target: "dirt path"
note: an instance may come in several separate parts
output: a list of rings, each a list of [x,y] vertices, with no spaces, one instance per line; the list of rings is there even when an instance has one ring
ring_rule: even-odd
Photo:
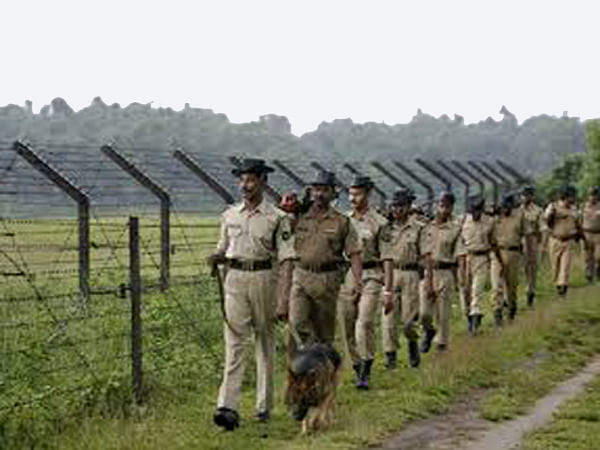
[[[455,404],[444,414],[411,423],[401,432],[385,441],[379,448],[404,450],[413,449],[436,449],[445,450],[454,449],[477,450],[514,449],[518,447],[524,435],[542,426],[550,420],[554,411],[565,401],[579,394],[594,377],[600,375],[600,355],[598,355],[583,369],[578,374],[556,386],[548,395],[539,400],[528,414],[500,424],[488,421],[479,416],[479,403],[485,391],[473,392],[465,399]]]

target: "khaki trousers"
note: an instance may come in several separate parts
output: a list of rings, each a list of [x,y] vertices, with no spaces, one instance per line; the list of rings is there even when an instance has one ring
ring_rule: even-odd
[[[293,272],[289,311],[289,325],[293,329],[303,345],[309,345],[316,342],[334,345],[335,329],[337,302],[342,280],[341,271],[334,271],[319,273],[315,273],[296,267]],[[290,333],[289,347],[290,357],[296,353],[297,345],[294,335]]]
[[[527,284],[527,292],[535,294],[536,290],[537,271],[538,261],[538,237],[534,234],[525,235],[524,242],[524,265]]]
[[[596,233],[584,232],[585,238],[584,248],[585,254],[585,269],[586,277],[591,280],[597,278],[598,271],[600,267],[600,233]]]
[[[354,286],[354,278],[350,270],[348,271],[345,282],[341,289],[340,294],[341,306],[343,309],[345,336],[351,360],[353,364],[357,364],[361,360],[367,360],[374,359],[375,349],[375,317],[381,301],[381,296],[382,284],[380,280],[369,278],[364,281],[363,290],[359,299],[352,295],[352,290]]]
[[[517,292],[519,271],[522,257],[520,252],[503,249],[500,252],[504,265],[505,273],[501,276],[501,266],[496,256],[492,254],[491,261],[491,282],[494,299],[494,306],[496,310],[502,310],[505,298],[510,309],[516,309],[517,301]]]
[[[572,256],[570,246],[572,241],[563,241],[552,236],[549,236],[548,247],[549,255],[553,271],[553,277],[556,286],[568,286],[571,260]]]
[[[469,314],[470,316],[482,314],[482,307],[484,300],[486,286],[490,273],[490,259],[489,255],[475,255],[469,254],[467,257],[467,265],[468,277],[470,281],[470,297]]]
[[[429,298],[426,294],[421,297],[420,308],[422,320],[425,329],[433,322],[437,330],[435,341],[438,344],[449,346],[451,309],[451,295],[455,288],[455,277],[452,270],[441,270],[435,269],[433,273],[433,280],[434,294],[433,298]]]
[[[224,289],[225,293],[225,309],[228,321],[233,330],[225,323],[224,328],[225,350],[225,362],[222,383],[219,392],[217,406],[237,410],[238,406],[245,365],[244,356],[244,345],[251,332],[254,331],[256,366],[256,412],[269,411],[273,406],[273,374],[274,344],[273,335],[276,280],[274,270],[254,271],[242,271],[231,269],[226,274]]]

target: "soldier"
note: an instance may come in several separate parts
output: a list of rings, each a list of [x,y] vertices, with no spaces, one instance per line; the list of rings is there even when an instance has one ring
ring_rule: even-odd
[[[398,293],[400,293],[401,303],[400,308],[404,334],[408,343],[408,351],[409,363],[411,367],[418,367],[420,363],[420,356],[418,342],[418,334],[416,328],[419,315],[419,289],[421,266],[421,233],[424,226],[409,215],[413,197],[407,189],[395,192],[391,206],[392,221],[382,232],[380,240],[381,256],[384,266],[384,313],[390,317],[383,320],[383,333],[385,337],[390,335],[388,328],[395,323],[394,314]]]
[[[461,224],[452,220],[452,214],[455,201],[455,197],[453,193],[446,191],[441,194],[437,203],[435,218],[423,231],[423,252],[426,265],[426,294],[421,299],[420,311],[421,319],[425,333],[422,339],[420,349],[421,353],[427,353],[430,349],[434,337],[436,337],[436,348],[441,351],[447,350],[449,344],[450,328],[451,302],[450,298],[455,286],[455,273],[458,266],[457,261],[458,255],[462,253]],[[439,332],[433,326],[434,320]]]
[[[291,228],[287,215],[263,199],[263,190],[267,180],[267,174],[274,171],[259,159],[244,159],[240,167],[232,171],[238,180],[243,200],[240,204],[231,207],[223,213],[219,240],[214,254],[208,259],[214,270],[218,264],[225,264],[227,270],[224,283],[224,320],[225,359],[223,380],[219,392],[214,422],[227,430],[233,430],[239,426],[238,404],[244,369],[244,343],[253,328],[255,338],[257,397],[256,401],[257,419],[267,422],[273,403],[273,358],[274,352],[273,329],[275,314],[276,274],[273,263],[279,262],[284,278],[279,281],[289,286],[281,291],[289,293],[294,252]]]
[[[375,185],[369,177],[357,176],[349,187],[349,199],[353,209],[350,215],[351,221],[359,236],[362,241],[362,282],[363,288],[361,294],[355,291],[355,282],[352,271],[348,272],[340,293],[340,299],[344,317],[346,340],[356,377],[356,387],[360,389],[368,389],[369,383],[370,368],[373,362],[375,350],[375,315],[379,307],[381,290],[383,279],[379,251],[379,235],[381,230],[387,223],[387,219],[376,212],[369,204],[369,195]]]
[[[503,308],[505,297],[508,307],[508,319],[513,320],[517,311],[517,301],[518,271],[520,267],[522,251],[522,241],[524,237],[525,227],[524,213],[519,209],[515,209],[516,200],[513,193],[507,193],[502,197],[500,208],[500,214],[496,222],[494,230],[494,238],[497,244],[502,259],[501,263],[496,256],[492,255],[491,272],[492,290],[495,300],[495,322],[497,326],[502,326],[503,318]]]
[[[535,202],[535,190],[534,186],[525,186],[522,191],[522,204],[520,208],[524,218],[524,232],[525,236],[523,240],[524,246],[524,264],[527,283],[527,303],[530,308],[534,306],[536,291],[538,252],[542,234],[542,224],[541,220],[543,211]]]
[[[581,229],[579,215],[575,206],[576,189],[571,186],[563,186],[559,193],[559,200],[549,204],[544,213],[544,218],[548,226],[549,234],[548,250],[553,270],[554,280],[558,295],[562,297],[566,296],[568,288],[569,277],[571,258],[571,243],[575,240],[579,240],[581,236]]]
[[[483,197],[479,195],[469,196],[467,214],[463,223],[461,233],[462,244],[465,252],[459,257],[464,258],[463,266],[466,270],[465,278],[470,286],[468,318],[468,329],[471,334],[475,334],[481,325],[482,315],[482,305],[486,284],[490,275],[490,252],[494,251],[500,262],[502,262],[494,238],[494,219],[488,215],[484,215],[485,201]]]
[[[306,345],[316,342],[327,344],[333,344],[335,332],[336,306],[341,284],[343,280],[344,254],[349,258],[355,286],[352,295],[359,297],[362,291],[362,266],[361,255],[362,247],[356,231],[349,218],[330,206],[335,194],[335,174],[327,171],[319,171],[314,181],[310,183],[311,203],[306,212],[300,215],[295,227],[295,247],[297,259],[294,267],[289,307],[290,340],[289,345],[290,356],[294,356],[298,344]],[[279,316],[285,317],[288,305],[281,303],[279,307]],[[360,370],[369,371],[371,367],[366,365]]]
[[[582,211],[582,226],[585,239],[584,243],[585,253],[585,271],[587,280],[591,283],[596,279],[600,279],[600,186],[589,188],[587,200]]]

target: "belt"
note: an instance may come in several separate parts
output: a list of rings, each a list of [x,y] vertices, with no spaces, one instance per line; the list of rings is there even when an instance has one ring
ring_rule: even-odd
[[[434,263],[434,269],[437,270],[452,270],[458,267],[458,263],[454,262],[449,262],[437,261],[435,262]]]
[[[381,263],[377,261],[370,261],[362,264],[362,269],[365,270],[377,268],[381,267]]]
[[[522,247],[519,245],[515,245],[517,246],[500,246],[499,248],[503,250],[513,251],[520,252],[522,251]]]
[[[229,259],[227,262],[228,267],[232,269],[244,271],[254,271],[269,270],[272,268],[272,264],[271,260],[247,260]]]
[[[418,271],[421,269],[419,265],[420,264],[415,263],[409,264],[405,264],[403,265],[395,263],[394,266],[397,269],[399,269],[403,271]]]
[[[491,250],[480,250],[476,251],[469,251],[468,254],[474,256],[479,256],[488,255],[490,251]]]
[[[563,242],[566,242],[572,240],[576,238],[576,235],[571,235],[563,237],[557,236],[553,234],[552,233],[552,237]]]
[[[600,234],[600,230],[583,229],[583,233],[584,232],[592,234]]]
[[[311,272],[316,273],[320,273],[331,272],[336,271],[340,269],[340,262],[331,262],[319,264],[308,264],[299,262],[298,266],[302,269]]]

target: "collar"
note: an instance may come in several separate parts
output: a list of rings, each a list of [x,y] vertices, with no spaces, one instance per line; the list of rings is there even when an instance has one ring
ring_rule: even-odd
[[[247,208],[245,202],[242,201],[237,207],[238,212],[247,212],[250,214],[254,213],[258,213],[265,214],[268,206],[268,204],[265,198],[263,197],[262,201],[260,202],[254,210],[250,211]]]

